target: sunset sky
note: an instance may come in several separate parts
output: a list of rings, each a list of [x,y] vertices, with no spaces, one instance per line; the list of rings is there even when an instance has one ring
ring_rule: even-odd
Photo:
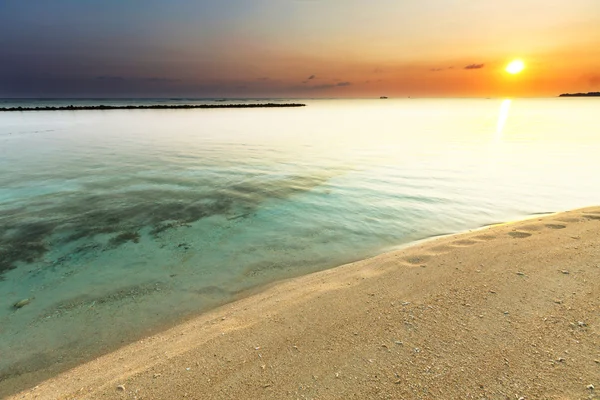
[[[600,91],[600,0],[217,0],[132,1],[31,0],[0,2],[0,97],[295,97],[452,96],[554,96],[562,92]],[[521,74],[511,75],[503,69],[515,57],[523,60],[527,67]]]

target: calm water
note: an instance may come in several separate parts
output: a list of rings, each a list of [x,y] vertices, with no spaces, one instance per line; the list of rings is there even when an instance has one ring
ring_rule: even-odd
[[[176,321],[240,296],[244,291],[275,280],[304,274],[381,253],[418,239],[522,217],[532,213],[556,211],[600,203],[600,130],[598,122],[600,103],[597,99],[463,100],[312,100],[302,109],[165,110],[0,113],[0,394],[14,389],[11,377],[38,370],[38,379]],[[87,104],[132,104],[127,99],[114,102],[89,100]],[[32,303],[16,311],[12,304],[28,297]],[[0,106],[49,104],[2,101]]]

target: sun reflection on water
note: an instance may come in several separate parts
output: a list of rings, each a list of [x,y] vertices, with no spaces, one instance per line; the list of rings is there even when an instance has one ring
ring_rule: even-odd
[[[505,125],[508,118],[509,113],[512,101],[511,99],[504,99],[501,104],[499,114],[496,131],[494,138],[495,141],[499,141],[502,139],[503,131]]]

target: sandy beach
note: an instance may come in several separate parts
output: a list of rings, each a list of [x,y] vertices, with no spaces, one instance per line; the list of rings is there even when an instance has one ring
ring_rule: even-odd
[[[600,398],[600,318],[600,208],[588,208],[489,227],[485,229],[434,239],[380,256],[276,284],[252,296],[221,307],[152,337],[145,338],[69,371],[10,398],[17,399],[408,399],[577,399]]]

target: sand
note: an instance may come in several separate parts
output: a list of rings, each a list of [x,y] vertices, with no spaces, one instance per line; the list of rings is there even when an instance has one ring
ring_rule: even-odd
[[[435,239],[377,257],[272,285],[259,293],[214,310],[157,335],[140,340],[44,382],[11,398],[62,399],[469,399],[573,399],[600,398],[600,208],[587,208]]]

